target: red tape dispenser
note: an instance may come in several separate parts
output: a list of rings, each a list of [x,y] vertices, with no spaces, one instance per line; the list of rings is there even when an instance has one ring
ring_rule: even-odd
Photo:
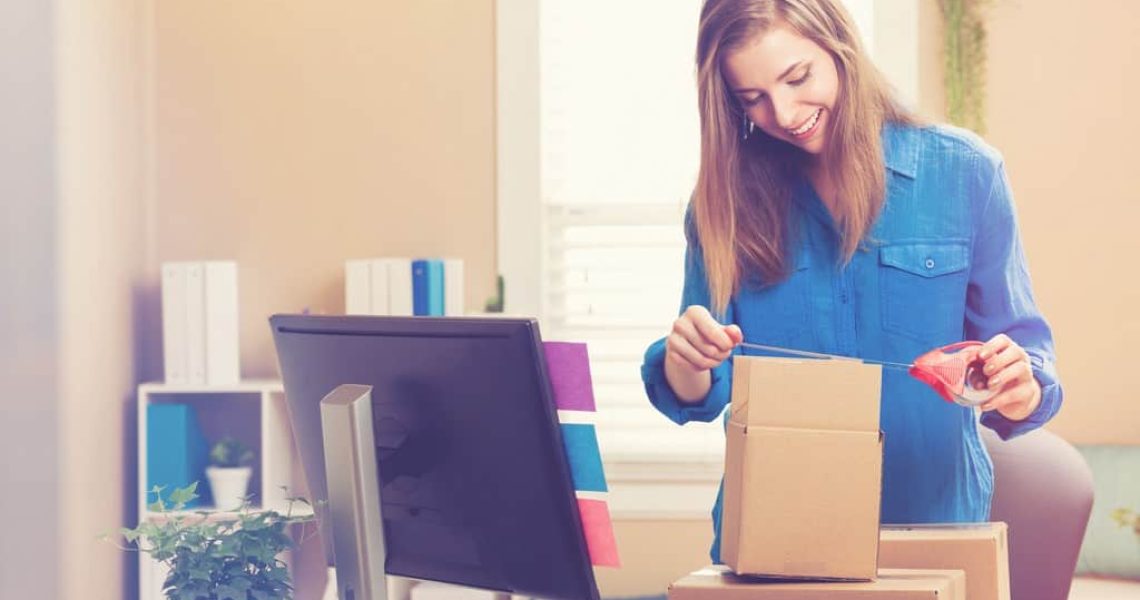
[[[962,406],[973,407],[979,406],[994,396],[996,391],[986,387],[987,378],[983,371],[984,361],[977,357],[984,343],[977,341],[965,341],[934,349],[918,357],[908,371],[910,375],[927,384],[946,400]]]

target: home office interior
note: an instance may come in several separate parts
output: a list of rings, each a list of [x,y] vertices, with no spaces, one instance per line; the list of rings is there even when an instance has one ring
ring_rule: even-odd
[[[547,513],[574,543],[554,555],[578,568],[561,588],[609,599],[713,597],[703,581],[727,576],[710,567],[711,511],[726,470],[726,430],[721,420],[677,426],[650,405],[640,373],[646,346],[669,333],[682,294],[685,212],[696,181],[701,143],[694,64],[701,1],[637,2],[498,0],[321,3],[10,0],[1,12],[8,27],[0,39],[3,229],[3,394],[0,425],[6,486],[0,509],[9,518],[0,548],[0,598],[161,598],[164,578],[118,531],[169,518],[154,506],[149,468],[196,469],[199,495],[179,509],[238,512],[207,476],[206,467],[242,467],[248,508],[286,509],[294,495],[313,495],[305,480],[323,461],[317,404],[308,415],[315,438],[298,442],[289,373],[269,319],[277,314],[321,320],[356,315],[337,331],[382,332],[366,315],[538,324],[519,362],[543,381],[581,358],[536,362],[552,341],[587,347],[591,410],[557,407],[548,382],[538,444],[549,450],[587,428],[601,461],[588,472],[605,482],[584,490],[574,455],[550,454],[547,465],[562,474]],[[1131,141],[1140,134],[1140,119],[1126,109],[1140,88],[1127,74],[1140,54],[1140,8],[1132,3],[966,2],[951,0],[844,0],[867,51],[905,106],[930,122],[954,121],[1000,151],[1016,200],[1016,215],[1037,306],[1051,324],[1065,403],[1042,429],[1009,441],[985,439],[995,470],[992,516],[1008,549],[994,575],[997,598],[1136,598],[1140,589],[1140,487],[1140,413],[1127,372],[1140,321],[1132,309],[1140,292],[1130,264],[1140,248],[1132,228],[1140,207],[1130,176]],[[313,519],[329,507],[324,497],[280,526],[297,540],[283,566],[297,599],[321,599],[337,593],[327,543]],[[489,597],[502,583],[470,576],[449,587],[382,581],[407,598]],[[971,34],[977,24],[985,31],[972,53],[948,42]],[[966,590],[979,578],[966,571],[937,585]],[[879,568],[889,559],[889,535],[875,538]],[[518,588],[517,597],[542,597],[543,581]],[[589,545],[611,531],[610,555]],[[1014,468],[1026,455],[1038,459],[1032,468]]]

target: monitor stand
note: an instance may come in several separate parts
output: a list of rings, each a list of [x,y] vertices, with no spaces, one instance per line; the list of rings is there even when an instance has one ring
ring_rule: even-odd
[[[327,515],[332,525],[324,530],[331,532],[335,560],[336,586],[338,600],[389,600],[388,578],[385,573],[385,545],[377,474],[371,398],[372,386],[343,383],[321,400],[320,407],[328,496]],[[410,596],[411,580],[391,578],[397,580],[392,600],[406,600]],[[511,593],[495,592],[493,600],[511,600]]]

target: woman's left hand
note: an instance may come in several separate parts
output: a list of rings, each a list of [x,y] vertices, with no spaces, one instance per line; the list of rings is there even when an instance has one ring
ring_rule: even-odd
[[[987,388],[997,390],[997,394],[981,405],[981,410],[985,411],[996,410],[1010,420],[1023,420],[1035,410],[1041,401],[1042,389],[1033,374],[1029,356],[1024,349],[1005,334],[998,334],[984,344],[978,356],[984,363],[983,372],[987,378]]]

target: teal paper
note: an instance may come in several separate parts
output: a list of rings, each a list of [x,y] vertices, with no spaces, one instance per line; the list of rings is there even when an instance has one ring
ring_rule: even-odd
[[[563,441],[566,451],[575,489],[579,491],[587,491],[606,492],[607,488],[595,429],[593,425],[587,424],[561,424]]]

